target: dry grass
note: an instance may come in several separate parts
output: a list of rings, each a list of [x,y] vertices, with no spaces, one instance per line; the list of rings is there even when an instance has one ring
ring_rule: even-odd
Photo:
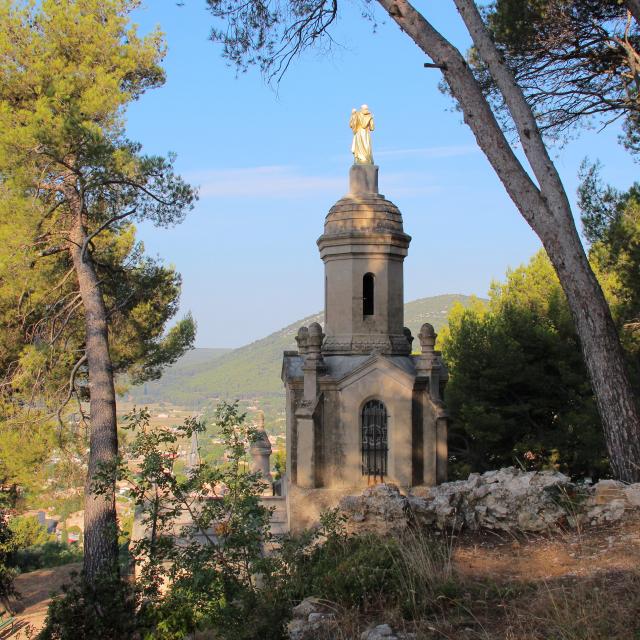
[[[546,640],[551,638],[559,640],[640,640],[640,571],[628,571],[597,574],[593,577],[537,584],[530,597],[508,603],[505,614],[504,635],[505,640]]]
[[[342,611],[333,627],[318,640],[358,640],[362,631],[374,624],[388,623],[397,631],[413,631],[419,640],[640,640],[640,521],[636,520],[617,525],[553,536],[531,536],[524,538],[487,536],[455,538],[451,536],[439,541],[432,538],[414,534],[403,539],[396,560],[401,594],[393,594],[393,607],[383,599],[364,611]]]

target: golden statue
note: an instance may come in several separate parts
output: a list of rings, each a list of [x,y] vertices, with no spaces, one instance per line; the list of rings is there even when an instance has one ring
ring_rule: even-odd
[[[364,103],[359,111],[352,109],[349,125],[352,130],[354,135],[351,150],[354,156],[354,164],[373,164],[373,157],[371,143],[370,132],[374,130],[374,124],[373,115],[369,110],[368,106]]]

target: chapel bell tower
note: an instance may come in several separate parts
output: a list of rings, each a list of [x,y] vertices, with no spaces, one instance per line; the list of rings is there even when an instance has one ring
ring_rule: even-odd
[[[378,193],[378,167],[372,164],[353,164],[349,176],[349,193],[333,206],[326,217],[323,235],[318,240],[320,255],[325,265],[325,340],[321,350],[328,355],[348,355],[378,353],[392,355],[409,355],[411,347],[404,333],[403,265],[411,238],[404,233],[401,214],[397,207]]]
[[[354,135],[352,149],[355,161],[349,172],[349,192],[330,209],[325,220],[324,231],[317,242],[325,268],[325,328],[316,323],[300,328],[296,337],[298,350],[284,352],[282,376],[286,391],[287,449],[286,495],[290,530],[295,531],[315,523],[323,510],[335,506],[342,496],[360,492],[363,488],[381,482],[391,482],[405,489],[418,485],[432,485],[446,480],[447,450],[447,414],[441,397],[449,374],[435,346],[436,333],[430,324],[423,324],[418,335],[421,350],[412,354],[413,336],[404,325],[403,266],[411,239],[404,231],[400,209],[378,192],[378,167],[373,164],[369,133],[373,130],[373,116],[364,104],[360,111],[353,110],[350,122]]]

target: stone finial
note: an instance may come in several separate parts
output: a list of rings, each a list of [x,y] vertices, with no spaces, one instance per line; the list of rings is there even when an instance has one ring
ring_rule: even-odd
[[[270,440],[264,426],[264,412],[260,409],[257,414],[256,425],[256,430],[253,438],[250,444],[249,451],[252,458],[251,469],[253,473],[259,473],[266,479],[270,479],[270,457],[272,453],[272,448]]]
[[[408,327],[404,327],[403,329],[403,333],[409,345],[410,350],[412,345],[414,338],[411,333],[411,331]]]
[[[432,325],[428,323],[424,323],[422,326],[418,336],[421,345],[421,349],[423,354],[429,354],[434,353],[435,342],[437,335]]]
[[[307,349],[309,354],[312,355],[319,356],[325,335],[322,331],[322,327],[319,323],[315,322],[309,326],[308,331]]]
[[[298,350],[300,355],[305,355],[308,351],[308,343],[309,331],[307,327],[303,326],[299,328],[299,329],[295,339],[298,346]]]

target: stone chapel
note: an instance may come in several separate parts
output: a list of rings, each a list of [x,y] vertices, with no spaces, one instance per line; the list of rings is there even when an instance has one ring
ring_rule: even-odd
[[[412,353],[413,336],[404,325],[403,266],[411,238],[405,233],[400,209],[378,192],[378,167],[371,163],[356,163],[350,169],[349,192],[332,207],[325,219],[324,232],[316,242],[325,266],[325,330],[317,323],[299,329],[296,339],[298,351],[284,351],[282,378],[286,391],[287,480],[286,486],[289,526],[292,532],[315,523],[321,510],[334,506],[344,494],[359,492],[371,483],[392,482],[403,488],[446,481],[447,457],[447,418],[442,398],[447,372],[439,353],[434,348],[436,335],[432,326],[424,323],[418,335],[419,353]]]

